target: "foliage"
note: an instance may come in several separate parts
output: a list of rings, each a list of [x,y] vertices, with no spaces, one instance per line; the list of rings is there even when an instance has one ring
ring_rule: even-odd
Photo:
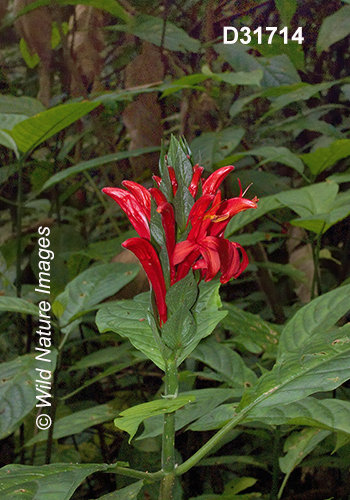
[[[157,498],[162,498],[203,499],[349,498],[347,475],[350,464],[350,433],[349,224],[350,216],[349,123],[350,75],[348,70],[350,6],[335,1],[271,1],[233,2],[165,2],[161,12],[155,2],[59,1],[51,9],[47,0],[37,0],[26,7],[17,1],[3,16],[0,112],[0,344],[1,348],[0,383],[1,497],[76,499]],[[236,214],[227,224],[225,238],[248,251],[249,265],[243,274],[220,286],[219,277],[198,283],[201,268],[174,283],[166,248],[168,233],[152,200],[150,233],[165,276],[167,321],[158,321],[156,299],[138,265],[123,252],[120,244],[137,236],[122,212],[100,192],[106,185],[120,187],[123,178],[151,188],[153,174],[162,176],[161,191],[174,204],[178,243],[189,238],[188,214],[202,192],[188,194],[195,163],[205,167],[204,177],[234,163],[235,171],[224,180],[225,199],[238,198],[238,177],[244,189],[252,183],[245,197],[259,197],[258,208]],[[244,42],[244,27],[250,27],[251,43],[223,44],[223,26],[234,26]],[[39,430],[41,413],[53,420],[50,428]],[[38,364],[38,348],[51,362]],[[176,172],[177,190],[167,164]],[[269,29],[278,27],[269,44]],[[294,35],[301,26],[303,40]]]

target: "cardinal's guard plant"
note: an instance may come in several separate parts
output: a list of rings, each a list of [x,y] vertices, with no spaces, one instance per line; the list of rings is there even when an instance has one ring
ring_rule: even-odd
[[[103,192],[115,200],[128,217],[139,236],[125,241],[122,246],[132,251],[139,260],[149,279],[151,290],[148,308],[143,294],[134,300],[134,307],[123,313],[121,304],[119,318],[112,328],[120,334],[127,336],[134,346],[142,351],[165,371],[165,394],[162,400],[144,404],[121,413],[123,418],[116,419],[116,425],[130,433],[130,439],[134,436],[139,423],[148,416],[164,413],[160,499],[171,499],[175,473],[175,411],[192,399],[178,396],[178,378],[177,367],[192,351],[203,337],[208,336],[225,313],[218,311],[220,304],[218,293],[219,286],[240,275],[248,265],[248,256],[240,244],[225,239],[224,232],[228,223],[234,215],[245,210],[257,207],[257,198],[251,200],[244,197],[240,185],[240,196],[230,199],[223,199],[219,187],[227,175],[233,170],[234,166],[226,166],[212,173],[206,180],[202,177],[204,169],[197,164],[193,166],[187,145],[183,140],[178,141],[172,137],[168,155],[161,154],[160,167],[161,177],[153,176],[155,187],[148,189],[132,181],[125,181],[121,184],[127,189],[112,187],[103,188]],[[129,417],[136,417],[137,424],[130,427]],[[101,330],[101,314],[106,315],[109,311],[103,310],[97,319]],[[144,317],[137,317],[143,306]]]

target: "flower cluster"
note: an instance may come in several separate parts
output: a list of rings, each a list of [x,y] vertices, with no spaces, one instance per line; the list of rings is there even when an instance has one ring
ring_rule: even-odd
[[[228,223],[235,214],[250,208],[257,208],[257,198],[250,200],[245,197],[240,184],[240,196],[223,201],[219,188],[223,180],[235,167],[227,166],[219,169],[210,175],[206,180],[202,179],[203,168],[195,164],[190,184],[186,187],[194,201],[188,214],[186,231],[182,235],[178,235],[174,206],[166,197],[162,188],[163,180],[157,176],[153,177],[157,187],[147,189],[138,183],[123,180],[122,185],[127,189],[113,188],[104,188],[102,191],[116,201],[127,216],[140,237],[127,240],[121,245],[135,254],[143,267],[153,288],[161,326],[167,321],[166,290],[166,281],[172,285],[186,276],[191,269],[200,271],[202,279],[209,282],[220,272],[220,283],[226,283],[232,278],[238,277],[248,264],[247,254],[241,246],[224,238],[224,232]],[[156,203],[156,211],[161,215],[161,224],[163,228],[170,272],[169,280],[165,280],[162,266],[156,246],[151,240],[151,199]],[[175,199],[178,189],[178,182],[173,167],[167,165],[171,186],[172,194]]]

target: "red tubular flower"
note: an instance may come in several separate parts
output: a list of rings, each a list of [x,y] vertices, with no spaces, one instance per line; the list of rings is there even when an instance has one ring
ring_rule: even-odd
[[[175,196],[177,191],[178,185],[175,173],[174,168],[170,166],[168,166],[168,169],[171,182],[172,186],[173,194],[173,196]]]
[[[189,188],[190,194],[195,198],[197,194],[199,181],[201,177],[202,173],[204,169],[203,167],[199,167],[199,164],[196,164],[193,168],[193,173],[194,171],[192,178]]]
[[[155,294],[156,303],[159,315],[160,323],[161,327],[167,320],[167,310],[165,298],[166,292],[165,282],[161,265],[158,255],[155,249],[148,239],[140,238],[135,237],[127,240],[121,245],[125,248],[132,251],[139,260],[144,269]]]
[[[172,258],[174,266],[177,266],[177,274],[174,281],[178,281],[190,267],[194,269],[200,269],[205,281],[209,281],[213,279],[220,269],[221,272],[220,282],[224,283],[237,276],[247,267],[248,261],[247,255],[240,245],[225,239],[223,235],[227,225],[233,216],[242,211],[251,208],[257,208],[257,197],[252,200],[243,198],[241,189],[239,197],[222,201],[220,192],[213,194],[217,189],[217,179],[227,175],[227,171],[222,171],[217,178],[212,177],[209,184],[204,183],[203,190],[206,184],[206,191],[196,202],[190,212],[188,219],[191,223],[192,227],[186,240],[181,242],[176,245]]]
[[[150,233],[148,221],[150,215],[139,202],[136,198],[133,193],[124,190],[119,188],[103,188],[102,191],[116,201],[119,206],[126,214],[134,228],[140,236],[142,238],[150,239]]]
[[[210,175],[206,180],[203,185],[202,191],[204,196],[204,194],[215,194],[221,184],[226,176],[233,170],[234,170],[234,166],[226,166],[217,170]]]
[[[126,180],[121,183],[131,192],[143,208],[147,216],[148,220],[150,220],[151,208],[151,196],[148,190],[143,186],[135,182]]]

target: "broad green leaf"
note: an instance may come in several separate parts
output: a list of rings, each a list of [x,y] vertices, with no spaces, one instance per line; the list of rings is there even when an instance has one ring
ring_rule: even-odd
[[[317,43],[316,45],[318,52],[328,50],[331,45],[344,38],[349,35],[350,31],[350,25],[349,21],[350,17],[350,6],[344,6],[338,10],[334,13],[324,19],[318,35]]]
[[[270,162],[277,162],[288,166],[294,169],[299,173],[303,173],[304,167],[302,162],[299,157],[291,152],[288,148],[284,147],[265,146],[254,150],[251,150],[246,153],[242,154],[242,156],[261,156],[265,158],[265,160],[260,162],[260,164],[264,164]]]
[[[260,83],[262,87],[266,88],[273,87],[278,87],[282,85],[288,85],[300,82],[300,78],[294,66],[286,54],[279,55],[269,58],[259,57],[255,57],[247,53],[249,49],[249,45],[244,45],[240,43],[232,45],[218,44],[214,45],[214,49],[238,72],[249,72],[258,70],[262,70],[264,76]]]
[[[140,155],[152,152],[159,151],[161,148],[153,146],[130,151],[126,151],[115,153],[90,160],[80,163],[72,167],[66,169],[55,174],[42,186],[41,191],[43,191],[64,180],[71,176],[89,169],[106,164],[112,162],[121,160],[127,158],[136,157]]]
[[[210,171],[214,165],[226,158],[239,144],[243,137],[245,132],[243,128],[229,127],[219,132],[209,132],[203,133],[198,137],[197,137],[191,142],[190,146],[195,163],[199,163],[206,169]]]
[[[93,7],[108,12],[114,16],[119,18],[127,22],[130,20],[130,16],[121,6],[116,0],[56,0],[58,5],[76,5],[80,4]],[[31,3],[20,11],[17,15],[17,18],[41,6],[48,5],[52,5],[52,0],[38,0]]]
[[[195,348],[201,340],[211,334],[219,322],[225,317],[227,313],[226,311],[218,310],[222,306],[219,293],[220,283],[214,281],[209,282],[201,282],[199,286],[199,296],[193,312],[197,325],[197,329],[196,334],[192,341],[185,347],[179,356],[177,363],[180,365],[189,355]]]
[[[228,399],[239,396],[241,391],[219,388],[210,388],[208,389],[202,389],[181,393],[181,396],[194,397],[195,401],[191,405],[187,405],[177,411],[175,417],[175,431],[182,429],[193,421],[202,417]],[[163,419],[162,415],[156,415],[144,421],[144,432],[135,440],[140,440],[160,435],[162,433]]]
[[[175,313],[171,315],[161,329],[161,337],[167,347],[168,347],[172,350],[179,352],[195,338],[196,332],[196,323],[192,313],[188,309],[187,305],[183,304]]]
[[[163,371],[165,367],[162,355],[155,340],[150,326],[147,320],[147,311],[149,307],[149,293],[139,294],[134,300],[129,300],[106,303],[98,312],[96,316],[96,323],[98,328],[101,333],[112,331],[123,337],[128,338],[135,348],[143,353],[157,365]]]
[[[143,486],[144,481],[142,480],[134,483],[126,487],[107,494],[102,496],[97,499],[99,500],[132,500],[136,499]]]
[[[329,147],[323,148],[318,148],[316,151],[299,156],[306,164],[310,170],[313,175],[318,175],[327,168],[332,166],[338,161],[349,156],[350,156],[350,139],[341,139],[333,142]]]
[[[38,100],[30,97],[25,96],[17,97],[10,95],[0,95],[0,105],[1,113],[10,114],[26,115],[28,117],[33,116],[46,110],[45,106]]]
[[[284,451],[288,453],[283,457],[279,458],[279,464],[281,469],[286,475],[279,491],[279,498],[290,475],[294,469],[309,453],[315,449],[318,444],[328,436],[330,432],[324,430],[309,428],[301,431],[292,433],[287,439],[284,445]]]
[[[271,425],[299,425],[316,427],[338,433],[343,433],[350,436],[350,421],[349,417],[350,411],[350,402],[336,399],[317,399],[313,397],[308,397],[300,401],[271,408],[260,408],[258,411],[253,409],[249,412],[248,421],[255,420]]]
[[[332,329],[335,322],[346,313],[349,307],[349,299],[350,285],[346,285],[313,300],[296,313],[283,330],[279,342],[277,361],[272,370],[259,378],[257,384],[246,391],[240,404],[240,409],[245,408],[248,412],[248,405],[256,411],[260,408],[272,407],[297,401],[317,392],[333,390],[350,378],[350,323],[338,329]]]
[[[301,217],[297,219],[292,220],[292,224],[303,227],[318,234],[326,232],[330,227],[347,216],[350,212],[350,198],[347,193],[343,193],[337,194],[340,186],[335,182],[327,181],[325,182],[316,184],[295,190],[287,191],[275,196],[279,201],[293,210]]]
[[[171,312],[175,312],[183,305],[187,306],[188,310],[190,310],[196,301],[198,295],[198,291],[197,284],[193,275],[193,273],[189,273],[186,277],[181,280],[177,282],[167,291],[166,298],[166,303],[168,307]]]
[[[17,146],[15,142],[11,136],[10,137],[9,133],[3,130],[0,130],[0,144],[14,151],[17,158],[19,158],[19,154]]]
[[[211,77],[216,80],[222,81],[231,85],[253,85],[260,86],[260,83],[263,76],[262,70],[258,69],[250,72],[238,72],[216,73],[210,74]]]
[[[10,312],[15,312],[23,314],[28,314],[36,316],[39,316],[39,308],[35,305],[27,301],[27,300],[15,297],[0,296],[0,313],[5,311]]]
[[[119,402],[114,403],[112,400],[109,403],[78,411],[55,421],[53,435],[53,439],[58,439],[83,432],[86,429],[99,424],[110,421],[119,415],[120,410],[117,407]],[[48,437],[48,430],[40,432],[26,443],[27,447],[39,442],[46,441]]]
[[[11,130],[15,125],[28,118],[28,116],[24,114],[14,113],[0,113],[0,129],[2,129]]]
[[[298,311],[285,326],[282,333],[279,344],[279,356],[281,360],[285,353],[295,351],[301,349],[304,344],[308,345],[311,336],[317,336],[318,332],[330,330],[333,326],[349,309],[349,303],[350,285],[346,285],[318,297]]]
[[[101,333],[109,331],[113,331],[124,337],[128,338],[135,348],[141,351],[159,367],[164,370],[164,360],[157,344],[147,320],[147,313],[149,306],[149,293],[139,295],[132,301],[126,301],[106,304],[99,311],[96,316],[96,323]],[[200,283],[200,294],[194,309],[192,312],[195,318],[197,325],[196,334],[192,339],[183,349],[179,355],[177,360],[178,366],[189,355],[198,344],[202,338],[207,337],[213,330],[222,318],[226,315],[226,311],[217,311],[221,304],[220,297],[218,291],[220,284],[215,282]]]
[[[100,103],[96,102],[78,102],[80,103],[63,104],[42,112],[19,123],[10,131],[10,135],[15,141],[19,150],[23,153],[27,153],[37,147],[42,143],[63,129],[67,127],[97,107]]]
[[[288,26],[297,9],[297,1],[295,0],[275,0],[275,3],[280,15],[283,24]]]
[[[227,226],[225,234],[225,238],[231,237],[235,232],[267,213],[280,207],[284,205],[277,199],[275,195],[271,195],[260,199],[258,203],[258,209],[250,209],[240,213],[234,216],[231,220]]]
[[[327,90],[339,82],[335,81],[313,85],[309,85],[298,88],[289,93],[280,96],[273,100],[271,108],[263,117],[263,119],[270,115],[274,113],[278,110],[294,102],[297,102],[303,100],[307,100],[316,94],[322,91]]]
[[[166,88],[163,91],[161,98],[163,98],[176,92],[183,89],[198,89],[196,90],[204,89],[204,87],[198,87],[198,84],[201,83],[209,78],[208,75],[200,74],[192,74],[175,80],[170,83],[164,84],[162,85]]]
[[[153,401],[135,406],[120,413],[114,422],[116,427],[129,433],[129,444],[135,434],[140,424],[146,419],[152,416],[161,415],[173,412],[185,405],[196,400],[194,396],[187,396],[181,395],[174,399],[165,399]]]
[[[264,30],[262,33],[262,43],[258,43],[258,39],[253,35],[249,46],[260,52],[261,55],[267,58],[282,54],[286,54],[297,70],[305,71],[305,58],[302,45],[299,45],[297,41],[288,40],[288,44],[285,44],[283,36],[276,34],[274,34],[271,44],[268,44],[269,34],[264,34]],[[294,33],[290,31],[289,34],[289,38]]]
[[[239,354],[226,345],[210,339],[204,342],[203,342],[191,353],[191,357],[207,365],[218,373],[222,381],[226,382],[230,387],[243,389],[251,386],[256,382],[257,378],[253,371],[248,368]]]
[[[0,490],[2,500],[13,500],[20,495],[23,500],[36,500],[40,499],[51,500],[69,500],[76,489],[85,478],[94,472],[112,470],[111,466],[107,464],[76,464],[61,463],[41,466],[31,466],[15,464],[8,465],[0,469]]]
[[[59,315],[60,323],[63,327],[68,323],[78,314],[89,310],[97,304],[116,293],[136,277],[139,271],[139,266],[134,264],[127,264],[116,262],[113,263],[103,264],[92,267],[80,274],[67,285],[64,292],[57,297],[53,305],[53,311],[64,311]]]
[[[289,85],[300,82],[300,77],[295,67],[286,54],[282,54],[269,58],[256,58],[259,62],[264,73],[264,77],[261,81],[261,87],[269,88],[272,87],[277,87],[283,85]]]
[[[264,352],[274,357],[277,353],[278,340],[280,335],[281,327],[263,320],[260,316],[247,312],[230,303],[224,303],[224,308],[228,310],[228,314],[224,319],[222,323],[224,328],[234,333],[232,339],[235,344],[242,346],[249,351],[256,354]]]
[[[166,20],[164,39],[163,41],[162,38],[164,26],[164,22],[162,18],[144,14],[139,14],[127,25],[123,26],[117,25],[111,26],[109,29],[128,32],[142,39],[159,47],[162,45],[162,40],[164,43],[164,48],[171,51],[190,52],[199,52],[200,48],[200,41],[190,37],[183,29],[178,27],[173,23]]]
[[[36,380],[40,378],[40,373],[37,369],[47,370],[53,372],[56,363],[57,351],[53,349],[48,357],[52,363],[44,363],[34,358],[42,353],[40,351],[35,353],[19,357],[12,361],[0,364],[0,440],[9,435],[18,427],[22,420],[34,407],[36,403],[41,404],[37,398],[38,393],[35,388]],[[50,403],[49,397],[46,401]],[[1,481],[0,483],[0,492],[1,490]]]
[[[206,431],[218,429],[222,427],[229,421],[233,418],[236,412],[237,404],[227,403],[229,404],[223,404],[213,409],[208,411],[206,414],[190,425],[189,429],[193,431]]]
[[[347,172],[341,173],[335,173],[328,177],[327,176],[327,181],[333,181],[338,183],[339,184],[343,183],[350,182],[350,170],[345,171]]]

